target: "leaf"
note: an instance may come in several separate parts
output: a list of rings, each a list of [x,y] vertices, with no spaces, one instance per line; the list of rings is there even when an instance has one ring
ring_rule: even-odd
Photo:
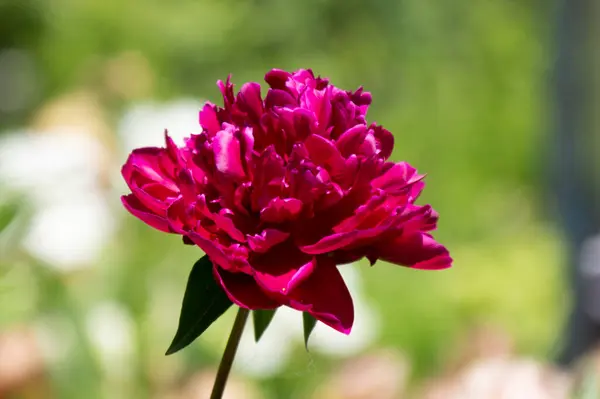
[[[204,256],[195,263],[191,271],[187,284],[183,300],[179,321],[179,325],[175,336],[166,353],[168,355],[175,353],[189,345],[198,337],[232,305],[231,301],[216,281],[213,275],[213,266],[207,256]]]
[[[255,341],[258,342],[269,325],[273,318],[276,311],[276,309],[270,310],[265,310],[259,309],[261,310],[253,310],[253,319],[254,329]]]
[[[313,316],[306,312],[304,312],[303,315],[303,323],[304,337],[305,347],[307,351],[308,349],[308,341],[309,337],[313,330],[317,322],[317,321]]]

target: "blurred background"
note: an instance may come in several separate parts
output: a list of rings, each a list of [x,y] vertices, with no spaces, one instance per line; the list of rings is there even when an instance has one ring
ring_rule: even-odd
[[[348,338],[318,326],[306,352],[302,344],[301,315],[281,310],[259,345],[254,344],[250,326],[246,330],[226,398],[390,399],[395,398],[464,399],[597,397],[596,375],[600,372],[600,356],[594,355],[600,310],[600,252],[598,204],[600,189],[600,120],[594,112],[600,90],[598,44],[600,5],[594,0],[545,1],[321,0],[219,0],[0,0],[0,398],[196,399],[207,398],[234,314],[231,310],[188,349],[170,357],[163,356],[177,326],[180,305],[190,267],[202,254],[198,248],[181,245],[181,238],[157,232],[125,213],[118,197],[127,191],[119,170],[132,148],[160,144],[165,127],[178,140],[198,130],[197,113],[203,101],[221,102],[215,82],[232,72],[234,83],[260,81],[270,68],[310,68],[348,91],[362,85],[375,97],[368,116],[393,132],[397,141],[393,160],[406,160],[428,175],[422,203],[431,203],[441,216],[436,238],[450,248],[455,268],[441,272],[423,272],[382,264],[369,268],[365,261],[342,270],[357,304],[356,328]]]

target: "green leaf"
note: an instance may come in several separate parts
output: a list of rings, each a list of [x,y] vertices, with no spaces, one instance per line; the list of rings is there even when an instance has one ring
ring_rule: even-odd
[[[212,270],[213,266],[207,256],[204,256],[195,263],[190,274],[187,284],[183,300],[178,329],[174,338],[165,355],[173,354],[189,345],[198,337],[233,304],[223,290],[218,284],[214,278]]]
[[[258,342],[269,325],[274,316],[276,309],[270,310],[264,310],[253,310],[253,319],[254,329],[255,341]]]
[[[317,321],[313,316],[306,312],[304,312],[303,315],[303,323],[304,337],[305,347],[307,351],[308,349],[308,341],[309,337],[313,330],[317,322]]]

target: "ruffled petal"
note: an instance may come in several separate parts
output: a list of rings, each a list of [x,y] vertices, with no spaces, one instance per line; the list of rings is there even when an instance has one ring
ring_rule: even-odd
[[[263,209],[260,213],[261,220],[265,222],[280,223],[290,220],[296,220],[302,209],[303,204],[300,200],[293,198],[282,199],[278,197],[271,200],[268,206]]]
[[[263,231],[259,234],[255,235],[249,235],[246,237],[249,246],[251,250],[257,253],[264,253],[273,247],[283,242],[289,238],[290,234],[276,229],[268,228]]]

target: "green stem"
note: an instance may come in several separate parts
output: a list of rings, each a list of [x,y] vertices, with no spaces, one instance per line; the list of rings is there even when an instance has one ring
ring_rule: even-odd
[[[246,322],[249,315],[249,310],[240,307],[237,314],[218,370],[211,394],[210,399],[220,399],[222,398],[225,387],[234,359]]]

